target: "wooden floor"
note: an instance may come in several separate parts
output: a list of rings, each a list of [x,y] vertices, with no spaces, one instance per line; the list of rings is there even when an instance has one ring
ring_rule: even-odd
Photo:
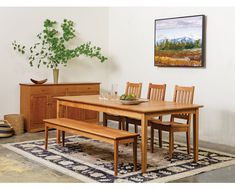
[[[7,182],[39,182],[43,182],[47,183],[52,182],[77,183],[81,181],[73,178],[51,169],[36,163],[7,149],[0,146],[0,183]],[[227,167],[208,172],[193,176],[177,180],[172,182],[191,182],[195,183],[197,182],[201,183],[214,182],[235,182],[235,165]],[[44,135],[43,131],[38,133],[27,133],[19,136],[15,136],[10,138],[0,139],[0,144],[11,142],[18,142],[22,141],[29,140],[43,139]],[[200,146],[226,152],[235,154],[235,148],[227,146],[209,143],[200,141]],[[50,130],[49,137],[55,137],[55,132]],[[174,137],[179,141],[184,140],[184,138],[178,137]]]

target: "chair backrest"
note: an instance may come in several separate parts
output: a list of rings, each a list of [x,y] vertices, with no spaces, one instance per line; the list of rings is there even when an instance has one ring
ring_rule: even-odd
[[[166,84],[155,84],[149,83],[148,93],[147,98],[151,100],[164,101],[165,99]]]
[[[175,88],[173,100],[174,102],[186,104],[193,104],[194,92],[194,86],[190,87],[177,86],[176,84]],[[191,114],[185,113],[181,113],[183,114],[177,114],[171,115],[171,121],[174,121],[174,118],[182,119],[187,120],[188,125],[190,122]]]
[[[125,93],[126,95],[133,94],[138,98],[140,98],[141,94],[142,87],[142,83],[135,83],[127,82],[126,87]]]

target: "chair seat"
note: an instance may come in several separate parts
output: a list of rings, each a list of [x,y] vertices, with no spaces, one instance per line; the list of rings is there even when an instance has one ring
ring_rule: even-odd
[[[152,126],[159,125],[169,127],[177,127],[175,128],[184,127],[188,127],[189,125],[190,124],[182,123],[167,121],[155,120],[151,120],[151,124]]]
[[[127,123],[130,124],[134,124],[140,126],[141,126],[141,120],[136,119],[127,117],[125,117]],[[150,121],[152,121],[152,120],[148,120],[148,126],[150,126]],[[158,118],[154,119],[153,120],[159,120],[160,123],[160,119],[156,119]]]
[[[106,112],[106,115],[107,119],[115,121],[119,121],[124,117],[117,115],[111,114],[107,114]]]

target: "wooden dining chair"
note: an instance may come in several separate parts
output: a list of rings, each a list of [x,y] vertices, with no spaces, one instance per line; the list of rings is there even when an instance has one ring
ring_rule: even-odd
[[[117,121],[119,124],[118,129],[123,130],[124,130],[125,126],[125,117],[111,114],[103,113],[103,125],[106,126],[107,126],[108,120]],[[135,83],[127,82],[125,91],[125,95],[127,95],[131,94],[135,95],[136,98],[140,98],[141,94],[142,87],[142,83]]]
[[[159,136],[159,147],[162,147],[162,131],[168,131],[169,133],[169,159],[173,158],[172,157],[173,152],[174,148],[174,132],[186,132],[187,149],[187,153],[190,154],[190,130],[191,118],[191,114],[187,113],[183,113],[181,114],[175,114],[171,115],[170,120],[171,121],[166,122],[159,120],[151,120],[149,123],[151,127],[151,151],[153,154],[154,144],[154,130],[158,128]],[[193,103],[194,91],[194,86],[190,87],[176,86],[175,87],[173,101],[179,103],[187,104],[191,104]],[[181,122],[184,121],[184,123]]]
[[[164,101],[165,98],[166,84],[155,84],[149,83],[147,98],[147,99],[151,100]],[[141,121],[137,119],[129,118],[127,116],[126,121],[126,129],[128,132],[129,128],[129,124],[133,124],[135,129],[135,133],[138,133],[138,126],[142,125],[141,124]],[[161,120],[162,120],[162,116],[161,116],[159,117],[157,118]]]

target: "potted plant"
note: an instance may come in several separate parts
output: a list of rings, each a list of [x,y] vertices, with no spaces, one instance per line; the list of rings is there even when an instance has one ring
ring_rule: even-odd
[[[96,46],[92,46],[90,42],[84,43],[72,49],[68,47],[68,42],[76,37],[76,32],[74,26],[74,22],[70,20],[64,19],[62,24],[60,25],[62,30],[61,34],[57,28],[57,22],[48,19],[44,21],[43,31],[37,35],[38,41],[28,48],[24,45],[19,44],[15,41],[12,43],[13,49],[17,51],[22,54],[28,54],[28,59],[30,66],[34,66],[36,64],[38,68],[42,65],[44,65],[48,68],[53,69],[54,77],[54,83],[58,83],[59,65],[67,66],[68,62],[72,59],[83,55],[91,58],[96,57],[100,62],[104,62],[108,58],[101,54],[101,48]]]

